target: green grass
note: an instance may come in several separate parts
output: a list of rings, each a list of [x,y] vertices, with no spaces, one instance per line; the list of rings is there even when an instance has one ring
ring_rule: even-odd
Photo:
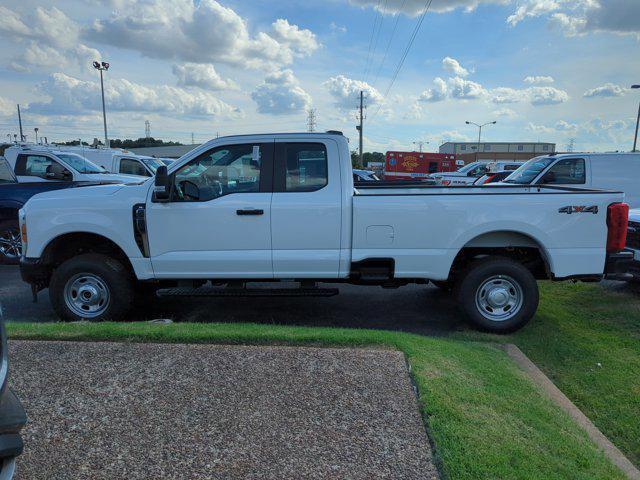
[[[515,343],[529,358],[549,376],[552,380],[636,466],[640,466],[640,294],[610,292],[598,285],[565,283],[555,284],[541,282],[541,303],[537,316],[525,329],[508,336],[497,336],[466,332],[458,338],[499,342]]]
[[[420,407],[436,449],[437,460],[446,479],[620,479],[625,478],[588,439],[585,433],[530,382],[500,349],[488,344],[427,337],[410,334],[371,330],[295,327],[249,324],[181,324],[155,325],[144,323],[58,324],[37,324],[9,323],[8,328],[11,338],[38,339],[174,342],[355,346],[382,346],[401,350],[406,354],[420,392]]]

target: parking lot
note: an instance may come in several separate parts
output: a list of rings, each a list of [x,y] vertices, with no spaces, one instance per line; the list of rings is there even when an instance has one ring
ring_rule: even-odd
[[[157,299],[154,304],[139,308],[130,317],[131,321],[169,318],[175,321],[204,322],[239,322],[274,323],[288,325],[305,325],[386,329],[434,335],[445,335],[463,326],[460,317],[450,296],[431,286],[411,285],[397,289],[385,289],[375,286],[370,287],[336,284],[341,293],[337,296],[326,298],[303,297],[245,298],[193,298]],[[46,322],[58,320],[50,306],[47,290],[39,293],[39,303],[33,303],[29,286],[21,280],[18,267],[0,265],[0,297],[6,320],[13,321]]]

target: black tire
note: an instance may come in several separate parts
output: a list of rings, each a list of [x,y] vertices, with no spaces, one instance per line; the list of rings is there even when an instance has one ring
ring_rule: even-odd
[[[474,262],[464,271],[456,285],[455,295],[462,311],[469,321],[482,330],[495,333],[508,333],[522,328],[534,315],[537,309],[539,300],[539,294],[537,282],[529,270],[521,264],[508,258],[494,256],[484,258]],[[508,297],[516,304],[510,308],[508,301],[506,306],[497,306],[494,311],[490,300],[492,288],[498,301]],[[502,314],[503,318],[497,318]]]
[[[0,222],[0,247],[0,265],[15,265],[19,264],[20,256],[20,252],[15,251],[15,243],[12,241],[13,249],[7,244],[1,241],[4,239],[8,241],[17,237],[20,246],[20,250],[21,252],[21,243],[19,223],[17,220],[5,220]]]
[[[66,261],[56,268],[52,275],[49,287],[49,296],[54,310],[60,319],[64,321],[78,321],[82,320],[101,321],[115,321],[123,319],[130,309],[134,300],[133,281],[131,273],[124,267],[120,261],[106,255],[98,254],[83,254]],[[68,283],[71,284],[73,279],[82,274],[86,274],[99,279],[109,292],[108,300],[98,316],[82,315],[70,308],[65,299],[65,289]]]

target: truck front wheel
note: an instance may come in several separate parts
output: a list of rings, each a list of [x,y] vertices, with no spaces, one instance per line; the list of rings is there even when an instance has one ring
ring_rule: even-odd
[[[62,320],[71,321],[87,320],[98,321],[114,321],[122,319],[130,309],[133,301],[133,284],[131,274],[117,259],[101,254],[83,254],[65,261],[53,273],[49,287],[50,300],[55,311]]]
[[[486,257],[471,264],[466,270],[459,280],[456,287],[456,296],[463,312],[470,321],[483,330],[496,333],[506,333],[514,331],[524,326],[534,315],[537,309],[539,298],[539,293],[536,280],[528,269],[519,263],[508,258],[502,257]]]

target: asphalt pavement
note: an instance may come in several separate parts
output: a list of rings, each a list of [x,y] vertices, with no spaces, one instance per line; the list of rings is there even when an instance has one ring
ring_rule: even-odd
[[[358,286],[342,284],[328,284],[341,290],[339,295],[327,298],[305,297],[168,298],[155,300],[153,304],[133,310],[128,320],[137,321],[167,318],[177,321],[202,322],[250,322],[289,325],[302,325],[384,329],[442,336],[465,326],[451,296],[432,286],[422,285],[410,285],[396,289],[385,289],[375,286]],[[47,290],[40,292],[38,303],[33,303],[29,286],[21,280],[18,267],[0,266],[0,301],[7,321],[49,322],[57,320],[49,301]]]
[[[12,386],[28,411],[29,421],[23,431],[25,450],[18,460],[16,480],[117,479],[180,478],[189,479],[371,479],[436,480],[438,476],[402,352],[370,349],[337,349],[241,346],[11,341],[10,346]]]

